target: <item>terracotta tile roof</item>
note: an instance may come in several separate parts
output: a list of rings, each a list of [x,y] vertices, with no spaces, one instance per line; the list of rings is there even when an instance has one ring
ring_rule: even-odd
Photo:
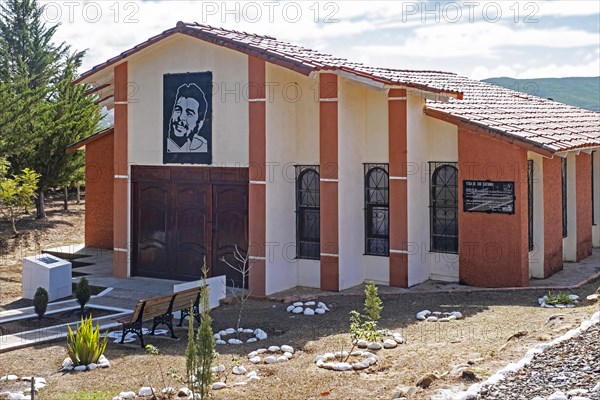
[[[313,72],[320,71],[342,71],[369,78],[382,83],[405,86],[437,93],[460,95],[461,89],[447,85],[449,79],[443,79],[455,74],[433,71],[417,71],[376,68],[353,62],[346,59],[278,40],[270,36],[265,36],[236,31],[195,23],[177,23],[183,33],[235,49],[264,59],[270,62],[308,75]]]
[[[428,101],[426,105],[426,114],[433,116],[470,124],[525,143],[551,153],[569,150],[600,146],[600,113],[590,111],[478,81],[454,75],[452,84],[460,87],[463,93],[462,100],[451,99],[447,102],[435,101]]]
[[[600,146],[600,114],[514,91],[449,73],[434,71],[416,71],[370,67],[365,65],[278,40],[270,36],[258,35],[199,24],[178,22],[176,26],[95,67],[81,76],[77,81],[82,81],[103,69],[175,33],[185,34],[221,46],[242,52],[306,75],[320,71],[341,71],[388,85],[397,85],[428,92],[457,96],[447,101],[428,101],[424,110],[428,115],[446,120],[471,124],[477,127],[525,144],[533,149],[548,154],[571,149]]]

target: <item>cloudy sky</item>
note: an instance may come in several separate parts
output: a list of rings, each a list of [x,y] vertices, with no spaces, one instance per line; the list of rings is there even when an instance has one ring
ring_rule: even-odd
[[[600,2],[593,0],[518,1],[514,0],[482,1],[317,1],[309,0],[276,2],[272,1],[124,1],[102,0],[96,1],[44,0],[46,23],[61,23],[57,36],[77,49],[89,49],[82,72],[175,25],[177,21],[196,22],[273,36],[280,39],[371,65],[407,69],[421,69],[451,71],[477,79],[504,76],[519,78],[583,76],[598,76],[600,69]]]

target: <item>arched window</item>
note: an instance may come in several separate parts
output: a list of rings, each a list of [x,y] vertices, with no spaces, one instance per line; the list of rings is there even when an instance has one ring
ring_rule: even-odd
[[[431,163],[430,166],[434,167],[431,179],[430,202],[430,213],[431,251],[435,252],[458,253],[458,169],[451,163]]]
[[[379,164],[365,164],[365,254],[372,255],[389,256],[389,176],[387,170],[387,165]]]
[[[296,257],[303,259],[320,259],[320,181],[319,177],[318,166],[296,166]]]

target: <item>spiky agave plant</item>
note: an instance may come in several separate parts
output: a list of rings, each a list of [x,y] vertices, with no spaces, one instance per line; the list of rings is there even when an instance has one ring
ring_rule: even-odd
[[[100,325],[98,322],[95,329],[94,327],[91,314],[89,317],[82,317],[81,322],[77,327],[76,333],[73,332],[70,325],[68,326],[67,345],[67,352],[74,366],[83,365],[87,365],[91,363],[97,363],[99,359],[103,354],[106,348],[108,338],[105,334],[104,338],[101,342],[100,335]]]

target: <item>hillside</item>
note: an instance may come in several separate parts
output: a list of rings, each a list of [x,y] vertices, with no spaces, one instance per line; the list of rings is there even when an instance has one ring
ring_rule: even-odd
[[[507,88],[545,98],[550,98],[556,101],[586,109],[600,113],[600,77],[582,77],[560,78],[517,79],[505,77],[499,78],[490,78],[482,81],[492,83]]]

